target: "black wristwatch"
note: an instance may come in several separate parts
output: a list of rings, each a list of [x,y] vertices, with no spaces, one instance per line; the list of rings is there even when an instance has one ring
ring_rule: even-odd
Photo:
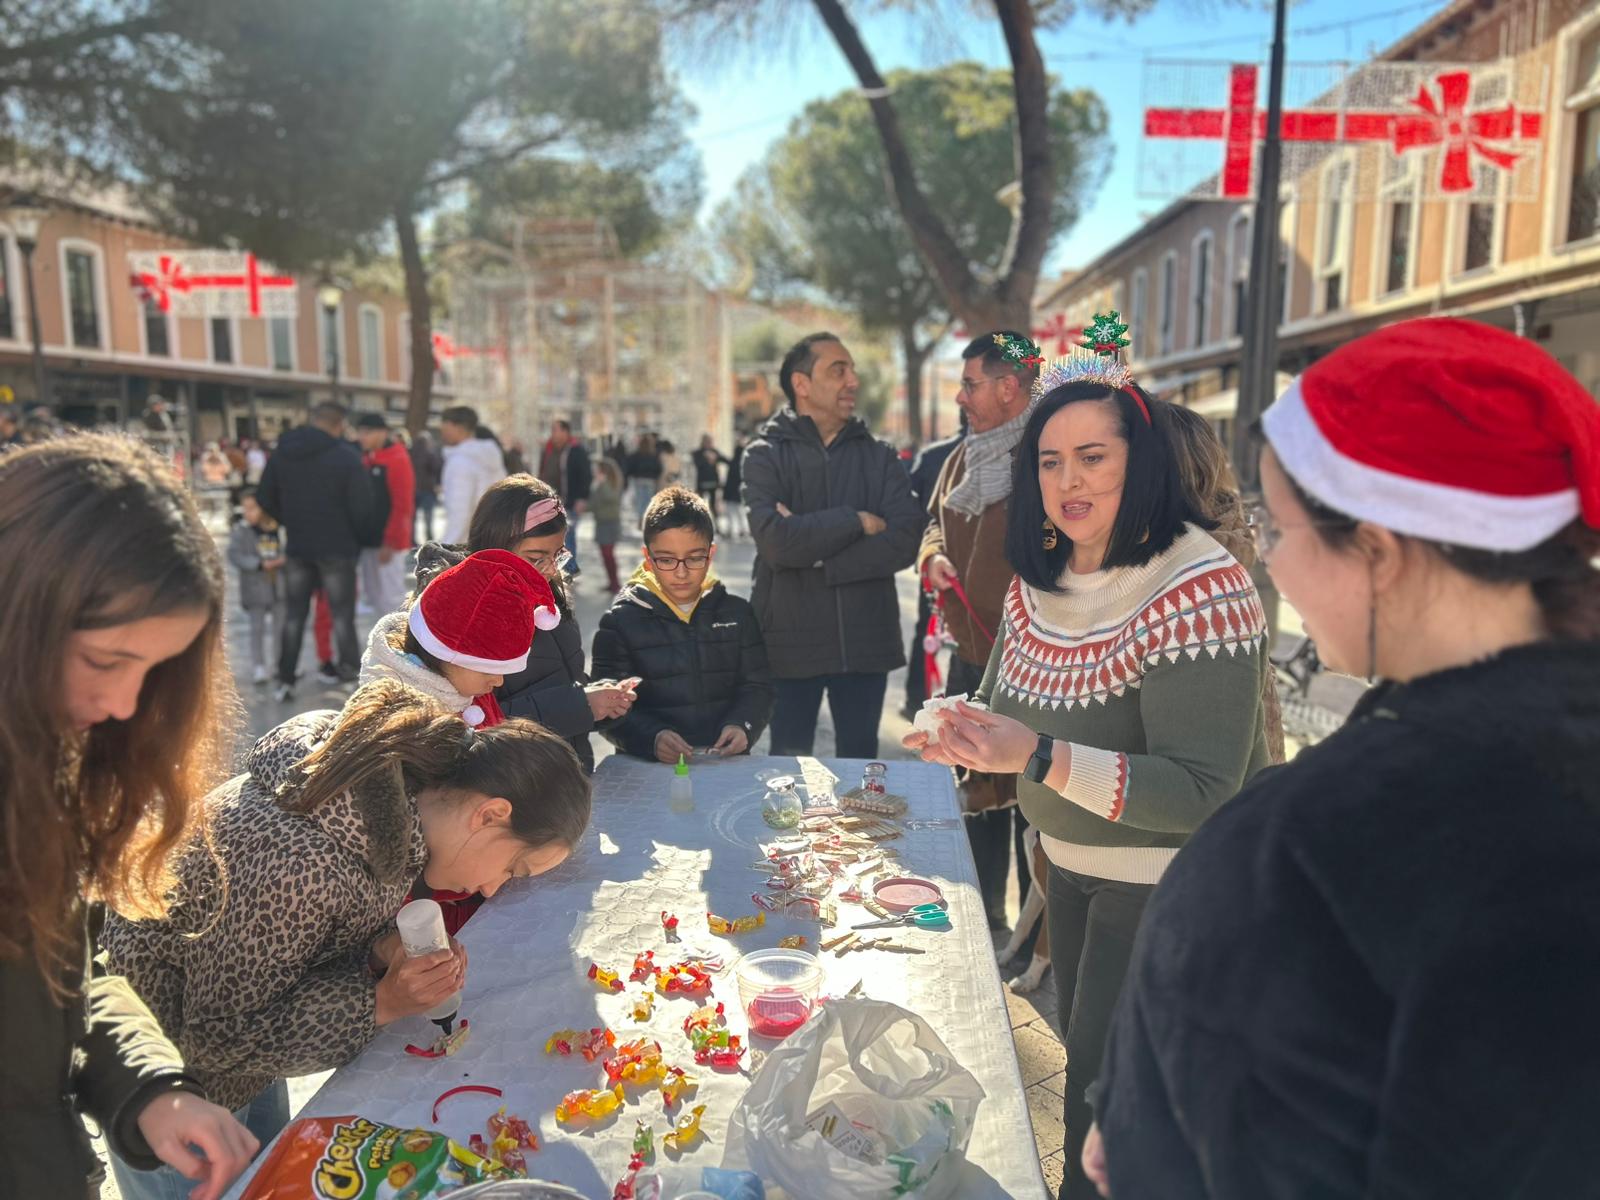
[[[1043,783],[1053,763],[1053,754],[1054,738],[1047,734],[1040,734],[1036,750],[1030,758],[1022,774],[1025,779],[1035,783]]]

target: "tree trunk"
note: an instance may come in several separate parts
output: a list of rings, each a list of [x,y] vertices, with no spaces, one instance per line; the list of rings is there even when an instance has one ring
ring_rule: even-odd
[[[841,0],[812,0],[815,7],[865,91],[885,155],[888,189],[921,256],[931,269],[951,312],[975,334],[1004,327],[1024,332],[1030,329],[1033,297],[1049,241],[1054,188],[1049,142],[1049,79],[1037,44],[1032,0],[994,0],[1012,61],[1017,119],[1017,169],[1023,198],[1010,240],[1002,277],[993,285],[982,283],[920,186],[886,83]]]
[[[906,413],[909,436],[914,448],[920,448],[923,442],[924,428],[922,409],[922,369],[925,363],[929,348],[918,345],[914,324],[903,325],[900,332],[905,368]]]
[[[431,299],[427,271],[420,249],[412,198],[408,197],[396,207],[393,217],[401,254],[410,319],[411,343],[411,378],[406,417],[407,428],[414,437],[426,428],[431,412],[432,390],[435,371]]]

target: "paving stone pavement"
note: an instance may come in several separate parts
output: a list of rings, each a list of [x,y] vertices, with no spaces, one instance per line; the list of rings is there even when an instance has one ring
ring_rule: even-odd
[[[1037,1149],[1052,1195],[1061,1182],[1064,1133],[1062,1118],[1065,1054],[1061,1043],[1054,978],[1047,973],[1039,990],[1023,997],[1006,990],[1011,1024],[1024,1079]],[[247,623],[234,602],[235,585],[230,573],[230,600],[226,628],[229,655],[243,707],[243,722],[238,741],[241,754],[251,741],[291,716],[315,708],[338,708],[350,689],[316,682],[312,632],[308,621],[301,662],[302,678],[291,701],[277,703],[269,686],[252,685]],[[575,614],[588,644],[599,619],[611,602],[589,521],[580,532],[578,561],[582,569],[574,594]],[[899,711],[904,702],[905,671],[891,675],[880,735],[880,758],[909,758],[898,742],[912,728]],[[748,538],[718,542],[717,572],[732,592],[748,596],[755,548]],[[911,572],[903,572],[898,580],[903,626],[909,641],[917,607],[916,581]],[[328,1073],[290,1079],[291,1108],[296,1112],[313,1095]],[[818,720],[817,752],[824,757],[832,752],[833,723],[825,704]],[[624,580],[641,560],[637,544],[618,543],[617,556]],[[1007,912],[1015,922],[1020,906],[1013,872]],[[592,739],[597,761],[610,755],[611,745],[598,735]],[[118,1190],[109,1176],[102,1186],[101,1200],[121,1200]],[[363,646],[374,615],[358,614],[358,630]],[[1008,935],[996,934],[995,946],[1002,946]],[[765,736],[754,751],[765,752]],[[214,530],[225,544],[226,530]],[[1016,970],[1002,970],[1009,979]]]

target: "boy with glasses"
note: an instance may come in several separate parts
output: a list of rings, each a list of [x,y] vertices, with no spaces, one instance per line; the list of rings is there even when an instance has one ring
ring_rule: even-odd
[[[713,572],[715,526],[710,509],[700,497],[683,487],[668,487],[653,498],[644,515],[644,562],[602,617],[593,642],[591,672],[596,678],[641,678],[633,708],[601,732],[624,753],[671,764],[701,748],[723,755],[746,754],[765,728],[772,709],[773,691],[762,632],[749,601],[729,593]]]

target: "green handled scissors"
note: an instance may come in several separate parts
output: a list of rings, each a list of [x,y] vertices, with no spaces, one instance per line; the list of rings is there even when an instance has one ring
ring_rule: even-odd
[[[903,914],[888,919],[851,926],[856,930],[912,925],[922,928],[947,928],[950,924],[948,914],[942,906],[934,903],[925,903],[913,907]]]

